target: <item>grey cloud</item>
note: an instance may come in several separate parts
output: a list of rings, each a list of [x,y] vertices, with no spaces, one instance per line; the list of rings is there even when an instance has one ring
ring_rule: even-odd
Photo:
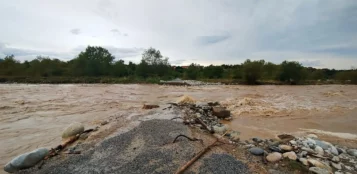
[[[81,30],[77,28],[73,28],[75,29],[71,29],[70,32],[71,33],[75,35],[79,35],[81,32]]]
[[[170,61],[171,64],[176,65],[183,65],[181,64],[187,60],[185,59],[177,59],[179,60],[174,60]]]
[[[121,34],[121,32],[117,29],[113,29],[109,31],[116,34]]]
[[[229,35],[211,35],[209,36],[201,36],[197,37],[197,40],[199,44],[204,45],[209,45],[221,42],[227,40],[229,37]]]
[[[128,36],[128,34],[126,33],[124,33],[123,36]]]
[[[322,66],[322,64],[320,60],[303,60],[299,61],[303,66],[310,67],[317,67]]]
[[[17,59],[26,60],[32,59],[39,55],[46,56],[48,56],[52,58],[58,58],[63,60],[67,60],[75,58],[81,51],[84,51],[87,46],[79,46],[75,48],[68,52],[58,52],[46,51],[36,50],[21,48],[16,48],[7,46],[6,44],[0,43],[0,55],[11,55],[13,54]],[[145,49],[133,47],[134,48],[124,48],[112,46],[101,46],[109,50],[109,52],[115,56],[117,58],[124,58],[122,59],[138,56],[142,54]]]

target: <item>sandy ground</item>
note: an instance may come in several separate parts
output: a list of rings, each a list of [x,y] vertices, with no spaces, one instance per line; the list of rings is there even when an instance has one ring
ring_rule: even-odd
[[[191,87],[181,87],[150,85],[36,85],[14,84],[0,84],[0,165],[2,166],[14,157],[39,147],[54,147],[61,142],[60,136],[63,129],[72,122],[77,121],[85,124],[87,128],[97,126],[101,121],[115,118],[123,120],[118,127],[130,125],[154,110],[149,111],[140,109],[144,103],[163,105],[168,102],[174,102],[183,95],[190,95],[199,102],[212,101],[219,101],[232,111],[234,120],[226,123],[233,129],[241,132],[242,139],[247,139],[256,136],[265,138],[274,136],[279,133],[286,133],[299,134],[315,132],[324,136],[328,139],[338,141],[349,146],[356,145],[357,135],[357,91],[357,86],[334,85],[314,86],[213,86]],[[103,127],[115,131],[117,127]]]

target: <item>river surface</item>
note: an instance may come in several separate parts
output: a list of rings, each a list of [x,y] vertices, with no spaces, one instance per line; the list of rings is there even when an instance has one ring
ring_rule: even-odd
[[[132,114],[143,115],[148,112],[141,109],[144,104],[157,104],[162,106],[169,102],[175,102],[181,97],[185,95],[191,96],[199,102],[218,101],[232,112],[233,120],[225,123],[230,125],[231,129],[240,131],[242,139],[246,139],[257,136],[264,138],[273,137],[280,133],[302,134],[307,133],[316,133],[328,139],[346,143],[350,146],[354,146],[357,139],[357,86],[335,85],[309,86],[210,86],[189,87],[148,85],[111,85],[105,84],[57,85],[0,84],[0,165],[2,166],[17,155],[33,150],[39,147],[54,147],[61,143],[61,132],[72,122],[80,122],[89,127],[93,127],[102,121],[113,117],[134,118]]]

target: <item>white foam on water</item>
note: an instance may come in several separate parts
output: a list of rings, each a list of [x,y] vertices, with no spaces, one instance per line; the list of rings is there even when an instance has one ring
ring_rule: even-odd
[[[357,135],[355,134],[348,133],[332,132],[320,130],[314,129],[302,129],[301,127],[301,130],[308,132],[310,132],[320,134],[328,135],[337,137],[347,139],[357,139]]]

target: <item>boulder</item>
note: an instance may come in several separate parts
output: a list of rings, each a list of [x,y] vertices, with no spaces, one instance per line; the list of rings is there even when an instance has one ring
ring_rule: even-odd
[[[281,150],[288,151],[292,151],[293,149],[293,147],[288,145],[279,145],[279,147]]]
[[[229,110],[228,110],[224,107],[212,107],[212,113],[213,115],[219,117],[217,118],[222,118],[222,119],[230,117],[230,113],[231,114]]]
[[[82,134],[80,133],[84,132],[84,128],[83,124],[76,122],[75,122],[71,124],[63,131],[62,135],[62,139],[67,139],[77,135],[78,134]]]
[[[282,154],[277,152],[273,152],[273,153],[268,154],[266,158],[268,160],[266,161],[272,162],[276,162],[280,160],[281,160],[282,156]]]
[[[316,174],[329,174],[331,173],[327,170],[322,168],[316,167],[311,167],[310,166],[309,171]]]
[[[348,149],[347,152],[349,155],[357,157],[357,149]]]
[[[260,156],[264,154],[264,150],[262,148],[254,147],[252,148],[251,149],[250,147],[249,152],[254,155]]]
[[[297,156],[295,152],[291,151],[292,152],[287,152],[283,154],[283,157],[286,158],[286,157],[290,159],[291,160],[296,160],[297,158]]]
[[[40,148],[31,152],[23,154],[19,156],[18,156],[5,165],[4,170],[7,172],[12,173],[22,169],[26,169],[32,167],[45,158],[45,157],[49,152],[49,150],[45,148]]]

